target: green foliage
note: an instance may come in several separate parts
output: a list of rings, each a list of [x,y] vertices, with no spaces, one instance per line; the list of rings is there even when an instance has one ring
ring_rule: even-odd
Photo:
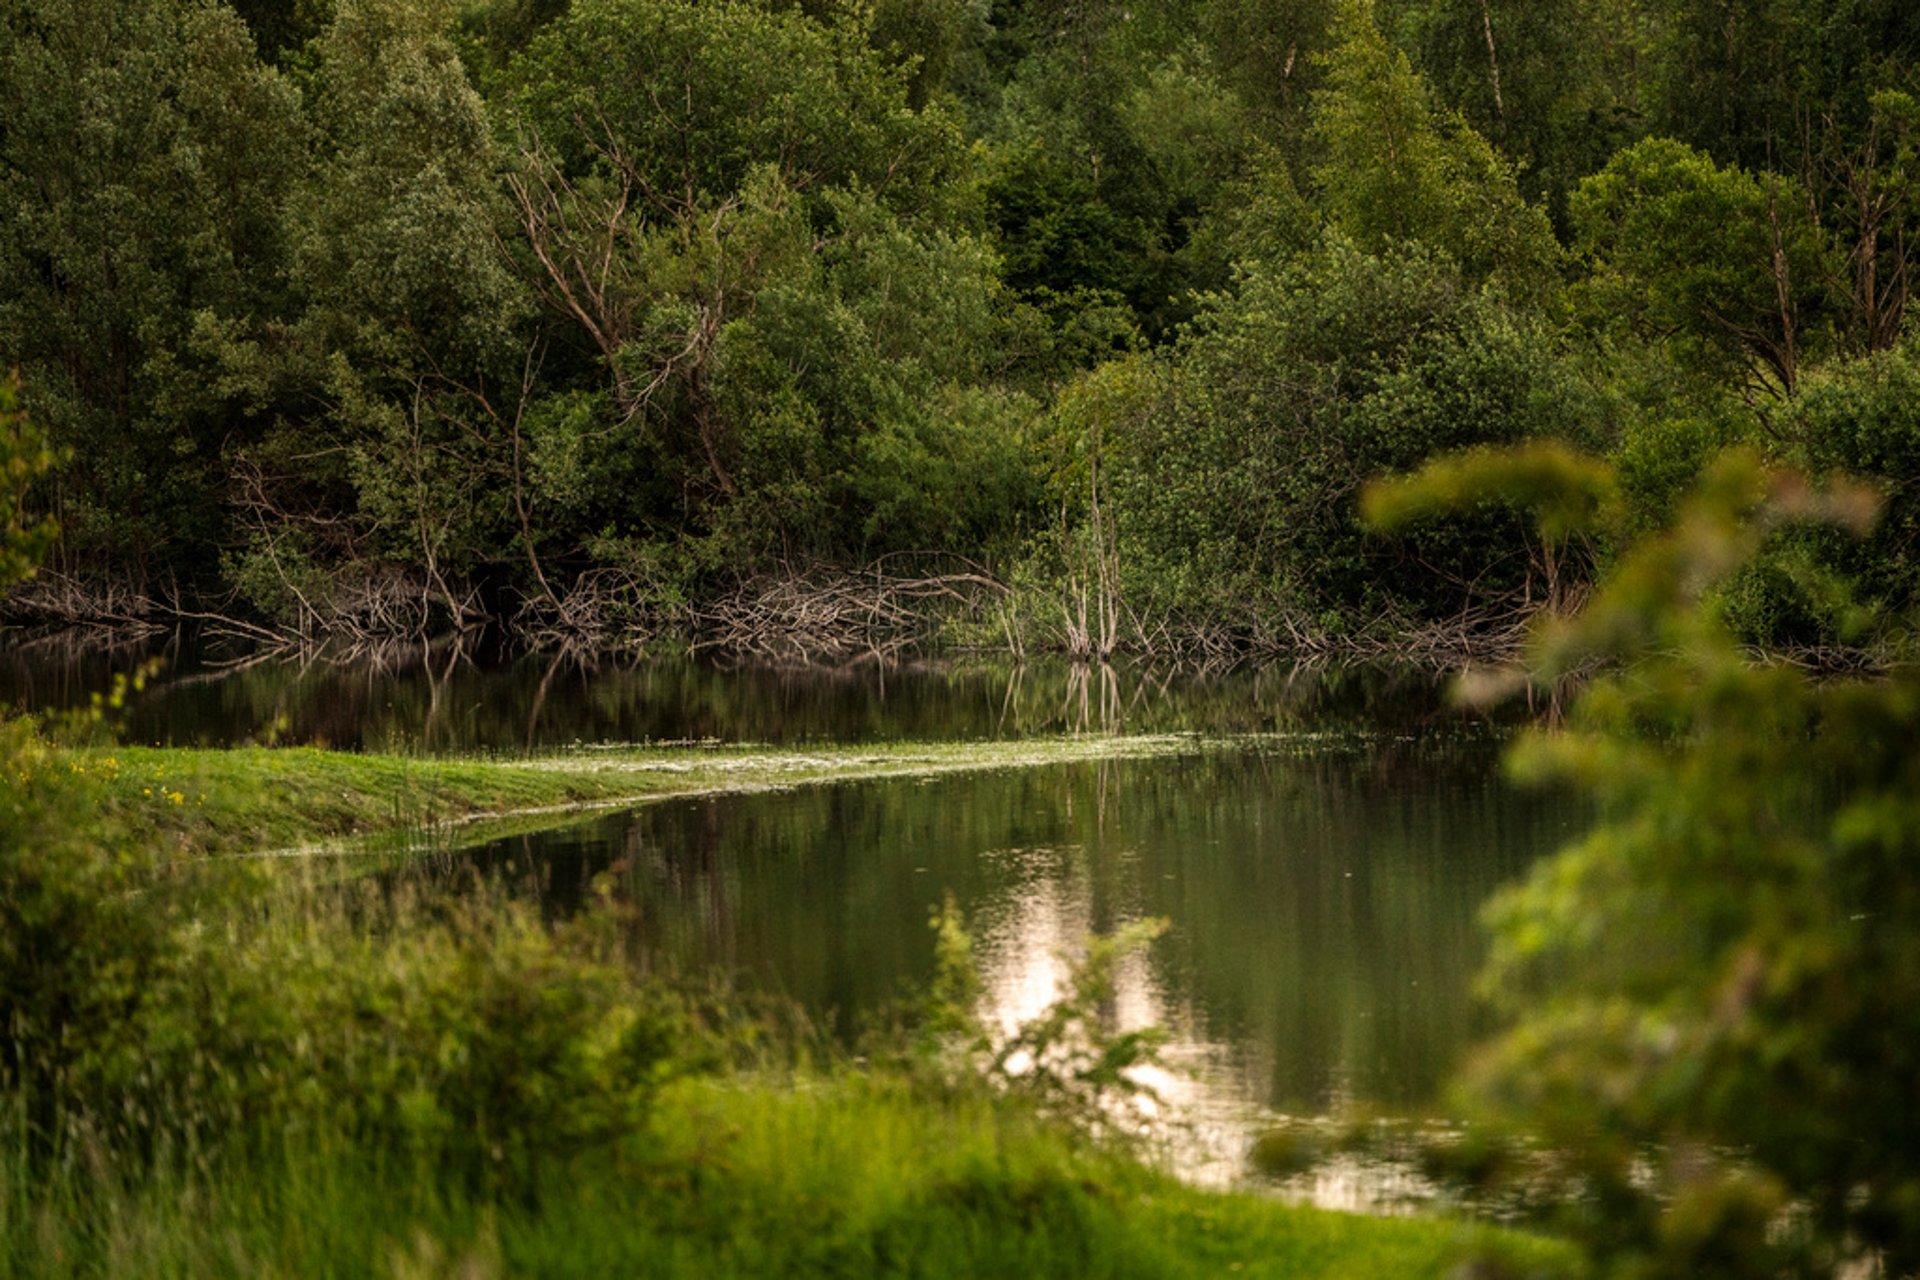
[[[1579,1275],[1570,1248],[1539,1237],[1452,1222],[1369,1218],[1284,1205],[1264,1196],[1217,1194],[1180,1185],[983,1094],[937,1102],[872,1073],[837,1072],[787,1079],[752,1076],[683,1082],[664,1091],[655,1112],[656,1155],[627,1169],[584,1162],[550,1173],[535,1205],[417,1180],[348,1149],[292,1144],[261,1157],[115,1180],[82,1174],[36,1177],[0,1162],[0,1265],[52,1279],[135,1272],[239,1280],[260,1275],[526,1276],[755,1277],[1058,1277],[1062,1280],[1201,1280],[1226,1273],[1283,1280],[1391,1280],[1471,1269],[1544,1277]]]
[[[1865,116],[1866,96],[1885,76],[1909,71],[1920,62],[1920,16],[1898,0],[1862,0],[1839,7],[1809,0],[1673,0],[1658,11],[1647,92],[1647,112],[1655,128],[1709,152],[1722,161],[1758,169],[1774,162],[1800,137],[1803,122],[1828,117],[1851,129]]]
[[[1685,495],[1691,491],[1714,456],[1739,438],[1727,422],[1699,416],[1655,417],[1650,414],[1629,421],[1609,456],[1629,508],[1628,532],[1635,535],[1648,534],[1671,524]]]
[[[1126,426],[1107,435],[1109,485],[1124,559],[1154,603],[1206,608],[1237,599],[1243,610],[1294,611],[1323,627],[1342,630],[1394,609],[1415,616],[1452,613],[1475,597],[1521,587],[1528,573],[1523,543],[1498,519],[1463,530],[1424,529],[1411,548],[1380,543],[1363,530],[1354,507],[1365,476],[1414,467],[1435,453],[1479,443],[1509,443],[1540,435],[1578,439],[1586,429],[1581,396],[1556,363],[1550,341],[1465,281],[1449,260],[1415,243],[1374,255],[1332,236],[1319,249],[1275,270],[1249,270],[1233,295],[1219,297],[1174,351],[1127,395]]]
[[[462,1179],[515,1194],[537,1191],[539,1171],[554,1159],[628,1140],[640,1128],[657,1087],[676,1072],[701,1065],[706,1040],[681,1000],[639,980],[620,949],[618,921],[604,908],[559,932],[482,892],[467,904],[432,903],[373,883],[333,898],[265,891],[254,874],[185,863],[113,801],[125,763],[110,747],[82,753],[57,746],[24,719],[0,729],[6,779],[0,791],[0,1023],[5,1036],[0,1068],[9,1145],[61,1163],[95,1149],[125,1160],[178,1151],[226,1152],[268,1131],[340,1136],[418,1163],[422,1177]],[[184,808],[187,795],[157,781],[142,791],[145,807]]]
[[[270,63],[284,64],[297,58],[308,42],[318,35],[329,23],[336,7],[334,0],[232,0],[231,7],[246,22],[263,59]]]
[[[48,445],[45,435],[18,405],[19,381],[16,373],[0,380],[0,595],[9,586],[33,575],[57,530],[51,518],[35,518],[28,494],[31,484],[56,466],[59,458]]]
[[[143,1047],[127,1035],[152,983],[179,979],[171,880],[161,874],[166,859],[153,848],[125,843],[118,825],[101,817],[104,778],[44,738],[32,721],[16,717],[0,723],[0,905],[0,1025],[0,1077],[15,1142],[52,1145],[72,1126],[76,1107],[100,1074],[131,1069]]]
[[[1636,140],[1644,126],[1641,113],[1646,7],[1631,0],[1382,0],[1382,23],[1399,37],[1439,98],[1455,107],[1520,169],[1519,180],[1529,194],[1544,194],[1557,219],[1564,214],[1567,195],[1580,179],[1601,167],[1612,152]]]
[[[1868,539],[1822,539],[1822,559],[1854,580],[1860,600],[1898,613],[1912,608],[1920,572],[1920,495],[1913,491],[1911,479],[1920,472],[1920,345],[1911,337],[1892,350],[1840,365],[1810,381],[1797,408],[1800,418],[1795,455],[1815,475],[1848,475],[1882,488],[1886,499],[1881,518]]]
[[[937,106],[916,113],[907,106],[903,75],[873,54],[859,18],[837,14],[823,23],[794,10],[747,3],[695,4],[679,0],[579,0],[562,19],[542,31],[512,70],[518,104],[528,124],[571,175],[614,166],[631,174],[644,201],[664,209],[710,207],[744,189],[755,169],[772,165],[782,186],[799,191],[861,185],[900,211],[941,202],[961,156],[953,124]]]
[[[935,978],[926,996],[925,1025],[932,1042],[929,1047],[937,1051],[956,1041],[967,1051],[976,1052],[986,1049],[984,1029],[979,1026],[976,1010],[985,990],[974,954],[973,941],[952,892],[946,893],[941,907],[930,916],[929,923],[935,934]]]
[[[328,346],[397,366],[429,356],[458,369],[498,347],[519,303],[495,241],[506,212],[494,177],[501,163],[492,146],[484,105],[467,81],[450,38],[445,7],[399,0],[347,0],[318,42],[313,116],[323,142],[320,167],[295,214],[298,236],[296,272],[317,321],[330,327]]]
[[[259,608],[304,630],[329,625],[365,587],[369,554],[424,576],[416,596],[457,619],[454,581],[508,541],[505,479],[514,459],[500,418],[511,411],[504,392],[524,356],[518,329],[529,308],[499,246],[507,216],[487,114],[455,54],[446,7],[390,0],[345,0],[312,44],[307,106],[319,156],[287,212],[297,319],[265,336],[223,331],[205,335],[233,384],[282,413],[252,441],[229,445],[246,542],[226,559],[229,575]]]
[[[1107,331],[1125,346],[1128,328],[1151,341],[1166,340],[1191,313],[1191,292],[1225,284],[1231,261],[1205,233],[1211,218],[1232,208],[1223,198],[1232,185],[1245,179],[1264,150],[1251,107],[1228,73],[1218,47],[1195,38],[1195,6],[1165,5],[1150,13],[1098,6],[1030,7],[1008,23],[1033,41],[1033,48],[1011,72],[985,133],[992,145],[987,205],[1007,261],[1007,278],[1061,329],[1083,327],[1090,315],[1122,302],[1132,322]],[[1110,345],[1050,371],[1056,375],[1114,350]]]
[[[1322,55],[1332,42],[1334,0],[1215,0],[1202,8],[1201,23],[1226,79],[1247,103],[1272,123],[1264,132],[1276,143],[1296,142],[1302,133],[1305,110],[1325,68]]]
[[[1912,409],[1920,384],[1915,375],[1913,342],[1909,338],[1891,350],[1827,365],[1808,377],[1792,407],[1791,440],[1781,454],[1817,477],[1850,477],[1875,489],[1884,497],[1881,516],[1868,536],[1857,536],[1825,526],[1796,526],[1773,533],[1752,564],[1733,575],[1715,598],[1736,634],[1748,644],[1817,650],[1883,644],[1915,606],[1916,510],[1908,481],[1920,464],[1920,425]],[[1656,463],[1643,435],[1622,450],[1621,465],[1644,469]],[[1711,432],[1693,427],[1690,440],[1674,439],[1695,458],[1712,446]],[[1666,484],[1682,478],[1675,465]]]
[[[881,0],[873,9],[871,41],[874,46],[902,64],[909,72],[909,106],[922,109],[954,79],[960,67],[990,35],[986,0]]]
[[[741,493],[716,524],[717,541],[750,554],[853,551],[864,556],[896,551],[991,545],[996,533],[1033,508],[1033,485],[1018,458],[1031,402],[988,389],[988,371],[1000,344],[997,325],[1001,295],[990,250],[973,237],[915,231],[866,201],[837,201],[841,233],[834,243],[756,298],[751,315],[727,324],[720,336],[713,405],[738,442],[731,478]]]
[[[1721,168],[1704,154],[1667,138],[1651,138],[1617,154],[1602,172],[1584,181],[1573,196],[1571,214],[1578,238],[1576,248],[1591,271],[1583,287],[1583,302],[1595,328],[1656,341],[1699,377],[1746,382],[1755,391],[1788,396],[1797,389],[1803,364],[1820,349],[1826,248],[1797,183],[1773,174],[1761,179],[1737,168]]]
[[[1148,222],[1101,199],[1088,167],[1041,145],[1031,145],[1003,160],[1003,167],[986,192],[995,225],[1007,249],[1006,278],[1061,324],[1090,308],[1117,302],[1137,310],[1156,292],[1152,272],[1162,252],[1155,230]]]
[[[0,9],[0,167],[6,178],[0,227],[0,363],[18,363],[27,381],[26,404],[54,442],[72,453],[54,497],[65,543],[81,557],[108,558],[131,576],[192,567],[218,541],[223,442],[232,426],[227,400],[190,337],[201,315],[231,320],[272,309],[283,292],[284,252],[277,212],[302,161],[295,97],[287,82],[258,64],[245,26],[225,6],[170,2],[130,6],[101,0],[11,0]]]
[[[461,59],[484,90],[490,90],[500,73],[544,27],[565,14],[572,0],[458,0],[456,36]]]
[[[1630,548],[1580,615],[1540,629],[1526,671],[1540,681],[1600,659],[1616,664],[1583,688],[1563,729],[1533,732],[1512,757],[1521,777],[1569,779],[1597,796],[1602,822],[1491,904],[1494,947],[1483,983],[1512,1025],[1472,1066],[1468,1079],[1477,1097],[1538,1135],[1557,1156],[1569,1221],[1640,1275],[1822,1272],[1874,1252],[1889,1275],[1920,1265],[1918,1138],[1902,1098],[1912,1076],[1920,918],[1911,871],[1920,782],[1911,748],[1920,698],[1910,666],[1873,679],[1818,680],[1793,667],[1750,665],[1707,599],[1715,584],[1750,562],[1778,527],[1812,519],[1864,530],[1878,505],[1869,490],[1768,469],[1750,454],[1730,453],[1712,467],[1671,528]]]
[[[611,574],[640,612],[728,589],[738,577],[936,549],[1062,581],[1061,545],[1112,542],[1113,525],[1042,534],[1041,488],[1088,395],[1119,403],[1098,378],[1054,401],[1097,365],[1155,351],[1153,387],[1111,415],[1141,428],[1163,460],[1129,480],[1126,429],[1111,440],[1113,497],[1147,512],[1122,523],[1129,594],[1251,635],[1280,599],[1313,625],[1452,610],[1462,581],[1526,590],[1546,551],[1488,525],[1472,539],[1423,525],[1390,571],[1428,580],[1415,601],[1353,579],[1381,567],[1345,511],[1357,477],[1470,443],[1572,431],[1613,450],[1636,528],[1656,526],[1713,445],[1762,437],[1786,461],[1852,360],[1897,348],[1919,252],[1920,25],[1893,0],[1181,0],[1149,6],[1045,0],[297,0],[0,0],[0,351],[62,464],[35,503],[58,522],[62,571],[200,603],[230,592],[284,634],[423,632],[499,620],[547,636],[574,629]],[[1369,261],[1444,260],[1480,349],[1426,334],[1353,336],[1351,369],[1314,339],[1276,382],[1225,316],[1325,283],[1334,241]],[[1898,512],[1863,546],[1801,533],[1727,597],[1757,638],[1832,630],[1801,563],[1893,604],[1907,578]]]
[[[719,1036],[708,1037],[680,997],[641,981],[619,945],[618,921],[605,906],[556,931],[525,907],[492,902],[484,890],[466,904],[411,901],[404,892],[359,904],[342,920],[308,901],[269,911],[262,927],[221,938],[217,951],[195,959],[224,973],[148,1010],[144,1067],[149,1075],[177,1080],[176,1116],[202,1107],[239,1134],[260,1130],[269,1121],[362,1142],[369,1148],[419,1162],[425,1175],[468,1180],[510,1194],[537,1194],[543,1173],[583,1152],[621,1149],[639,1136],[660,1085],[679,1074],[713,1065]]]
[[[993,386],[1005,358],[997,259],[987,243],[947,219],[968,192],[955,122],[938,101],[911,106],[907,70],[875,53],[863,16],[834,8],[821,18],[745,4],[714,6],[646,2],[581,5],[547,29],[512,67],[524,172],[511,180],[528,232],[528,269],[544,299],[605,364],[600,401],[570,397],[563,417],[536,410],[530,421],[537,489],[572,517],[625,537],[664,527],[684,537],[696,566],[746,568],[777,560],[985,544],[1026,506],[1017,440],[1028,407]]]
[[[1543,291],[1555,273],[1560,252],[1544,212],[1526,202],[1519,193],[1511,165],[1459,116],[1436,111],[1406,56],[1390,44],[1374,20],[1372,0],[1343,0],[1334,32],[1339,42],[1327,57],[1326,85],[1314,97],[1312,136],[1321,150],[1313,174],[1327,219],[1333,227],[1372,252],[1398,241],[1420,240],[1453,256],[1471,280],[1496,278],[1522,294]]]
[[[1543,536],[1556,541],[1600,525],[1617,512],[1620,498],[1612,470],[1560,442],[1550,441],[1507,448],[1483,448],[1438,459],[1424,466],[1413,480],[1399,483],[1373,482],[1362,494],[1362,514],[1367,521],[1385,529],[1395,529],[1422,515],[1459,509],[1491,497],[1531,509]]]
[[[496,1268],[517,1274],[808,1275],[814,1274],[1207,1276],[1238,1264],[1258,1275],[1396,1275],[1485,1262],[1565,1272],[1568,1251],[1542,1240],[1443,1222],[1375,1222],[1188,1189],[1049,1116],[1132,1091],[1123,1073],[1150,1058],[1152,1035],[1108,1029],[1114,967],[1159,928],[1153,921],[1093,943],[1057,1006],[1016,1034],[1034,1068],[1009,1063],[1005,1090],[888,1067],[788,1069],[724,1001],[683,999],[638,973],[622,943],[634,924],[607,885],[581,917],[554,927],[484,884],[430,890],[404,874],[311,880],[257,863],[240,875],[159,856],[172,846],[105,801],[159,757],[102,745],[76,752],[13,720],[0,729],[0,1015],[0,1265],[47,1276],[133,1270],[200,1276],[388,1268],[399,1275]],[[939,920],[947,1030],[968,1033],[977,984],[964,931],[951,908]],[[298,773],[318,771],[320,753],[298,754]],[[763,1065],[722,1073],[727,1057]]]

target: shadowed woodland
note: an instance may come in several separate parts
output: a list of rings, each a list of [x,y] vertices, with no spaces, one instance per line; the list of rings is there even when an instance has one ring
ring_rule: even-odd
[[[1897,610],[1912,594],[1915,354],[1902,326],[1914,274],[1920,17],[1897,0],[1190,0],[1134,7],[1088,1],[250,0],[6,0],[0,24],[0,351],[61,462],[24,500],[60,528],[46,568],[8,607],[42,623],[206,620],[259,638],[384,640],[498,625],[537,645],[707,644],[751,653],[896,656],[935,643],[1100,657],[1123,651],[1208,659],[1349,649],[1511,648],[1528,613],[1576,600],[1619,544],[1585,537],[1547,546],[1496,510],[1384,539],[1354,514],[1360,483],[1456,448],[1553,438],[1617,462],[1639,532],[1660,526],[1713,452],[1739,442],[1818,475],[1843,470],[1885,486],[1888,516],[1867,541],[1784,534],[1719,600],[1749,642],[1824,653],[1862,644],[1832,589]]]

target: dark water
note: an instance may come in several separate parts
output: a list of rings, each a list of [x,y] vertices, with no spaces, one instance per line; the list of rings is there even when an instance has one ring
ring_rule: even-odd
[[[977,740],[1069,732],[1255,732],[1298,729],[1411,727],[1456,721],[1431,674],[1387,667],[1270,668],[1206,677],[1166,672],[976,661],[887,669],[864,663],[840,669],[734,668],[704,660],[493,655],[452,645],[398,646],[372,654],[271,655],[219,649],[171,636],[119,647],[0,640],[0,708],[33,709],[80,706],[122,674],[151,659],[162,667],[149,689],[126,708],[125,725],[129,741],[178,746],[270,742],[366,750],[521,752],[575,743],[705,740],[783,744],[904,740]]]
[[[1481,1026],[1468,990],[1482,951],[1475,913],[1490,891],[1574,830],[1568,806],[1500,783],[1491,734],[1440,730],[1339,743],[1271,741],[1198,757],[1110,762],[917,781],[888,781],[666,803],[559,832],[498,842],[470,855],[491,869],[536,870],[550,911],[569,911],[593,877],[606,874],[636,911],[656,964],[690,975],[723,968],[745,983],[792,997],[845,1032],[932,977],[931,909],[950,891],[968,915],[986,982],[988,1023],[1010,1029],[1055,998],[1070,955],[1086,936],[1146,917],[1165,917],[1170,930],[1123,973],[1113,1018],[1123,1026],[1167,1026],[1179,1075],[1158,1081],[1193,1130],[1176,1154],[1190,1173],[1224,1179],[1240,1173],[1247,1137],[1275,1117],[1343,1117],[1361,1106],[1424,1119],[1438,1115],[1444,1079]],[[1327,1204],[1381,1209],[1403,1192],[1404,1170],[1360,1161],[1296,1189]]]
[[[1283,1116],[1308,1124],[1364,1106],[1416,1117],[1438,1116],[1443,1081],[1481,1028],[1469,987],[1483,950],[1476,914],[1489,892],[1576,831],[1582,814],[1563,797],[1517,792],[1496,767],[1504,729],[1451,712],[1432,677],[1410,671],[1278,669],[1213,678],[978,665],[883,671],[734,671],[690,661],[586,665],[537,659],[474,664],[445,649],[386,655],[380,662],[241,660],[179,650],[158,683],[129,707],[131,736],[158,742],[319,741],[343,747],[515,751],[568,742],[714,739],[779,743],[978,738],[1108,729],[1254,735],[1199,755],[834,785],[783,792],[670,802],[458,853],[451,866],[510,870],[558,916],[576,907],[593,876],[606,875],[637,912],[652,964],[690,976],[723,969],[743,985],[790,997],[845,1034],[932,977],[931,908],[951,891],[975,931],[991,1023],[1008,1028],[1047,1005],[1082,939],[1144,917],[1166,917],[1169,931],[1125,968],[1112,1016],[1119,1024],[1169,1027],[1174,1073],[1157,1081],[1190,1133],[1177,1157],[1197,1177],[1238,1175],[1250,1134]],[[35,706],[77,701],[138,653],[39,655],[14,650],[0,660],[0,697]],[[1323,1203],[1380,1209],[1405,1189],[1405,1170],[1355,1159],[1318,1169],[1293,1189]]]

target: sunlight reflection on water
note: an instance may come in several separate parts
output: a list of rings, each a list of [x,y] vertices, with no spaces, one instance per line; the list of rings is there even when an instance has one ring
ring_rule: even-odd
[[[1163,1073],[1143,1077],[1164,1099],[1154,1140],[1170,1170],[1207,1185],[1248,1185],[1330,1208],[1400,1213],[1431,1194],[1410,1161],[1355,1151],[1346,1138],[1369,1115],[1429,1122],[1452,1064],[1476,1033],[1469,985],[1482,948],[1475,915],[1488,893],[1580,822],[1579,812],[1500,785],[1492,740],[1441,736],[1239,740],[1190,756],[1098,762],[667,801],[569,829],[514,838],[468,852],[465,865],[537,867],[544,911],[573,911],[599,877],[630,906],[649,966],[686,976],[722,971],[741,984],[794,1002],[851,1047],[865,1029],[927,990],[935,969],[929,915],[949,895],[966,920],[982,976],[982,1024],[1004,1037],[1058,998],[1087,939],[1145,919],[1168,919],[1168,932],[1120,965],[1103,1014],[1115,1034],[1155,1025],[1168,1031]],[[1266,1130],[1299,1136],[1281,1145],[1324,1156],[1290,1178],[1255,1175],[1248,1153]]]
[[[1170,1034],[1155,1063],[1134,1068],[1128,1075],[1151,1092],[1141,1109],[1142,1131],[1172,1173],[1196,1185],[1259,1189],[1320,1208],[1378,1215],[1410,1214],[1437,1197],[1439,1188],[1400,1160],[1342,1150],[1317,1159],[1308,1169],[1284,1179],[1258,1178],[1248,1158],[1253,1135],[1276,1125],[1304,1125],[1331,1133],[1339,1124],[1329,1116],[1298,1121],[1252,1103],[1273,1069],[1260,1051],[1207,1038],[1202,1014],[1191,1001],[1175,997],[1156,973],[1145,949],[1127,953],[1116,967],[1112,1006],[1101,1011],[1107,1031],[1120,1033],[1158,1027]],[[983,1023],[1005,1038],[1068,994],[1071,969],[1096,929],[1092,884],[1074,873],[1078,849],[998,849],[985,856],[1020,869],[1017,887],[998,901],[979,904],[976,949],[984,989],[979,1012]],[[1104,921],[1099,930],[1110,932],[1134,922],[1135,917]]]

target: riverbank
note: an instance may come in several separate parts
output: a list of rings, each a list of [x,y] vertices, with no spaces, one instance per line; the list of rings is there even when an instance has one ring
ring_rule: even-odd
[[[833,782],[921,776],[1196,753],[1246,739],[1211,739],[1193,735],[1055,737],[1011,742],[926,743],[796,749],[693,745],[591,748],[514,759],[450,758],[337,752],[314,748],[105,748],[74,751],[50,766],[93,778],[108,814],[138,840],[175,855],[285,854],[350,849],[354,840],[391,832],[451,831],[471,827],[476,838],[500,823],[552,825],[584,812],[682,796],[763,790]],[[1268,738],[1275,749],[1321,741],[1317,734]]]
[[[587,577],[548,606],[496,614],[382,613],[376,623],[352,608],[301,617],[297,625],[255,614],[224,612],[225,588],[194,599],[163,598],[145,587],[112,577],[75,577],[44,571],[0,600],[0,625],[43,642],[66,635],[131,643],[185,631],[217,643],[292,656],[334,650],[387,653],[408,648],[491,645],[525,653],[624,658],[701,654],[735,663],[825,667],[974,656],[1102,662],[1122,659],[1215,672],[1282,661],[1385,661],[1437,671],[1516,657],[1531,621],[1546,605],[1504,598],[1434,617],[1392,610],[1363,621],[1291,606],[1158,610],[1108,601],[1103,622],[1089,623],[1075,584],[1066,580],[1004,582],[962,558],[957,571],[902,575],[876,567],[822,567],[806,573],[762,574],[663,602],[621,575]]]

